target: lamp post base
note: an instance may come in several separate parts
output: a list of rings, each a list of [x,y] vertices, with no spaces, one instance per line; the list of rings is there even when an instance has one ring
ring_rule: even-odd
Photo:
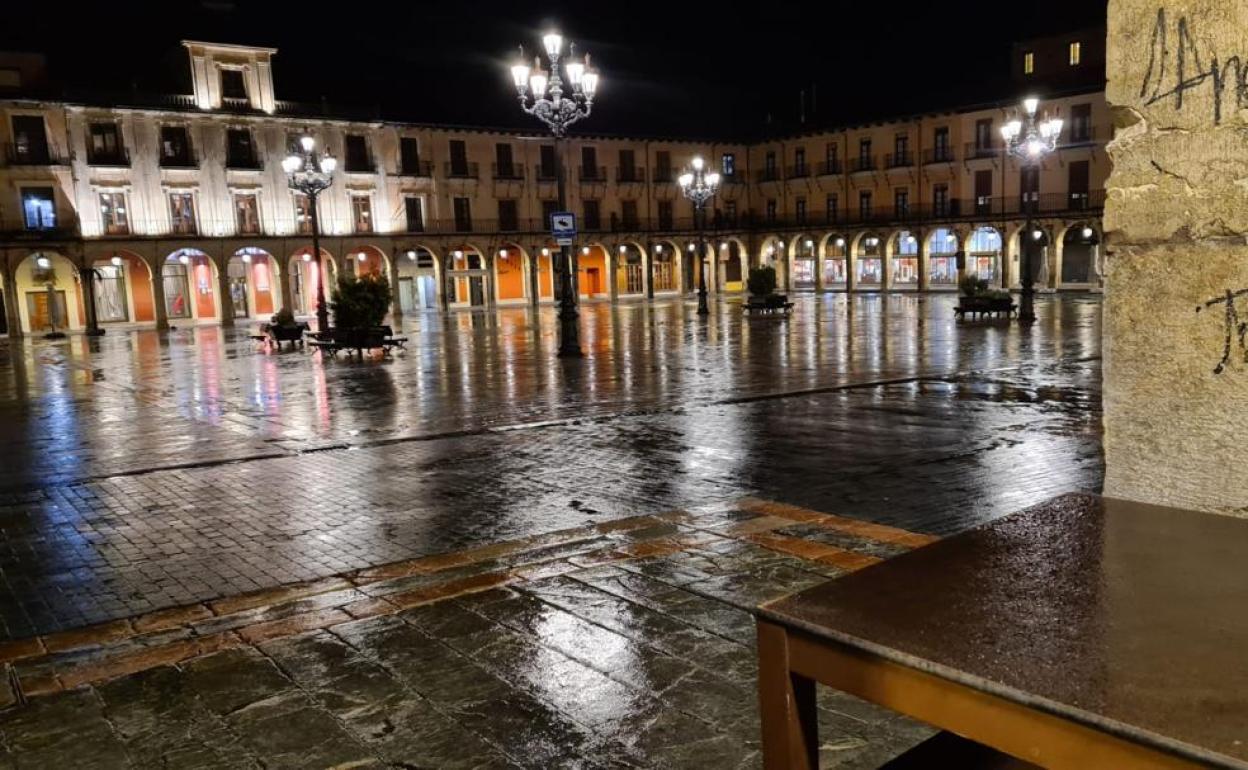
[[[704,316],[709,315],[708,297],[705,288],[701,288],[698,294],[698,305],[697,314],[700,316]]]
[[[87,336],[97,337],[106,335],[106,330],[102,328],[90,328],[85,330],[84,334]]]

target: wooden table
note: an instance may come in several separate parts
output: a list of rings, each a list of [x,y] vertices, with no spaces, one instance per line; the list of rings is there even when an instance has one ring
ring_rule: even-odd
[[[1248,768],[1248,521],[1083,495],[1070,495],[770,604],[758,610],[759,683],[765,768],[817,768],[816,683],[823,683],[1038,766],[1056,768]]]

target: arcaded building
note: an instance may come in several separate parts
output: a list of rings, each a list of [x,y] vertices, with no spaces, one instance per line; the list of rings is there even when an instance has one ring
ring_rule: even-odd
[[[272,72],[276,49],[185,41],[192,94],[39,97],[40,57],[0,56],[0,269],[0,325],[8,335],[85,327],[92,310],[99,325],[156,327],[264,319],[280,308],[312,316],[318,280],[331,284],[343,273],[380,272],[392,280],[395,315],[553,302],[549,216],[557,207],[555,146],[546,134],[407,123],[280,100]],[[773,264],[788,291],[950,291],[969,273],[1006,288],[1019,285],[1021,240],[1030,237],[1043,248],[1034,268],[1039,285],[1054,290],[1099,290],[1100,223],[1108,165],[1103,145],[1111,132],[1103,89],[1073,86],[1047,96],[1040,107],[1066,119],[1059,147],[1036,172],[1023,169],[1003,151],[999,129],[1016,111],[1021,92],[1002,102],[862,124],[798,131],[750,142],[703,142],[582,134],[569,138],[565,160],[569,209],[578,214],[577,287],[584,301],[647,301],[696,291],[698,243],[703,243],[710,292],[739,295],[751,266]],[[308,201],[290,190],[280,162],[303,135],[311,135],[340,161],[334,185],[319,198],[321,254],[312,255]],[[701,235],[675,180],[695,154],[714,164],[724,180]],[[1062,38],[1016,54],[1022,81],[1038,66],[1084,68],[1092,43]]]

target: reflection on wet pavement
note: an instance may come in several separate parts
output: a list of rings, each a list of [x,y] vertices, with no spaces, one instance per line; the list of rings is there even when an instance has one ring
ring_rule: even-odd
[[[30,703],[0,715],[0,765],[63,766],[88,750],[101,767],[327,767],[378,764],[448,767],[756,767],[758,759],[750,605],[872,563],[1066,490],[1100,488],[1100,303],[1091,297],[1049,298],[1036,327],[952,323],[952,296],[800,297],[793,319],[743,319],[736,304],[722,306],[705,322],[685,303],[583,307],[585,362],[555,360],[550,310],[408,318],[409,351],[362,362],[256,347],[244,329],[114,333],[101,340],[0,342],[0,521],[0,638],[0,658]],[[824,765],[870,768],[926,736],[927,730],[842,696],[823,695]]]

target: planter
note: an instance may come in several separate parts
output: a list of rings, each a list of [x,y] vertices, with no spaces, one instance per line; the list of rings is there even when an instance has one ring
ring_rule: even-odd
[[[963,295],[960,302],[960,306],[965,313],[987,313],[1010,312],[1013,308],[1013,302],[1012,298],[968,297]]]
[[[276,342],[297,342],[302,341],[304,335],[310,327],[305,323],[291,325],[269,325],[267,331],[271,338]]]

